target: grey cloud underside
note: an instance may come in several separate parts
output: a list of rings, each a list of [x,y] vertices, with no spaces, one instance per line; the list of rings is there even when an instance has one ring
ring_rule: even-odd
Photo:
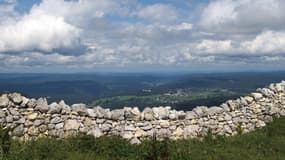
[[[44,0],[41,4],[35,5],[26,15],[21,15],[15,10],[13,1],[0,6],[0,21],[0,48],[0,70],[5,71],[9,68],[33,70],[44,68],[63,70],[73,69],[94,71],[98,68],[147,68],[151,66],[195,69],[199,67],[206,70],[214,65],[218,69],[223,67],[234,68],[242,68],[247,65],[253,68],[258,65],[259,69],[268,67],[274,69],[283,68],[285,64],[285,3],[281,0],[262,0],[258,1],[248,0],[235,1],[231,0],[219,0],[211,1],[207,4],[199,4],[194,11],[189,11],[183,8],[174,7],[173,2],[144,5],[138,1],[86,0],[74,1],[52,0]],[[198,15],[194,21],[192,15]],[[175,3],[186,3],[185,1]]]

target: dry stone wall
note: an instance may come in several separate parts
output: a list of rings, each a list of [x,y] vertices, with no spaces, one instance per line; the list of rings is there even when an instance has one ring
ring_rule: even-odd
[[[99,137],[105,135],[118,135],[130,140],[133,143],[139,143],[144,139],[151,137],[154,135],[158,138],[168,137],[174,139],[201,137],[205,136],[209,131],[215,135],[220,135],[231,136],[241,132],[246,133],[265,126],[267,123],[272,121],[274,117],[285,116],[285,80],[280,83],[271,84],[266,88],[258,88],[256,92],[244,97],[241,97],[235,100],[229,100],[219,106],[208,107],[204,106],[198,106],[191,111],[179,111],[171,109],[171,107],[161,107],[145,108],[142,112],[136,107],[132,108],[126,107],[119,109],[112,110],[100,107],[90,108],[84,104],[74,104],[70,106],[63,101],[49,104],[45,98],[34,99],[25,97],[18,93],[0,94],[0,122],[2,126],[12,128],[11,133],[12,137],[24,140],[28,140],[35,139],[39,137],[46,137],[63,138],[81,133]]]

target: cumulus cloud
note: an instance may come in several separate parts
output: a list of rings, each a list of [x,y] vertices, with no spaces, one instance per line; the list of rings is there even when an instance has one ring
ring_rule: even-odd
[[[19,21],[15,24],[7,25],[0,26],[0,52],[22,51],[29,50],[41,50],[49,52],[56,48],[60,48],[61,47],[66,48],[74,46],[78,41],[79,33],[79,29],[65,22],[63,17],[56,17],[45,15],[29,15],[24,17]]]
[[[284,11],[285,5],[285,1],[281,0],[241,0],[237,1],[233,0],[214,0],[216,1],[211,1],[203,11],[201,17],[200,24],[204,29],[221,32],[253,32],[260,31],[264,29],[280,29],[284,28],[285,24],[285,9]]]
[[[255,38],[255,39],[243,42],[242,41],[241,47],[245,49],[245,51],[252,53],[267,53],[271,54],[278,53],[285,54],[285,32],[280,32],[267,31],[263,32]]]
[[[178,18],[178,14],[176,8],[169,4],[152,4],[154,5],[147,6],[143,8],[136,13],[138,17],[144,18],[144,19],[153,21],[168,22],[176,20]]]
[[[80,41],[82,38],[81,34],[83,30],[90,30],[90,28],[95,29],[90,26],[96,23],[96,19],[101,19],[105,16],[113,14],[126,15],[128,14],[128,8],[124,6],[133,4],[127,1],[122,2],[109,0],[83,0],[75,1],[53,0],[43,0],[42,2],[33,6],[28,14],[17,17],[14,21],[10,21],[4,24],[0,25],[0,52],[16,52],[34,50],[39,50],[47,52],[51,52],[55,49],[68,48],[72,48],[80,46]],[[14,13],[14,6],[10,5],[5,7],[5,10],[0,12],[0,17],[12,18],[8,14],[8,12]],[[0,8],[4,8],[0,4]],[[1,13],[5,11],[2,16]]]
[[[101,19],[105,17],[114,15],[118,16],[127,16],[131,14],[130,7],[135,5],[135,1],[129,0],[120,1],[108,0],[80,0],[76,1],[56,0],[43,0],[42,3],[33,6],[30,12],[34,12],[36,14],[43,14],[55,16],[60,16],[65,17],[68,23],[71,23],[77,26],[84,27],[88,27],[91,21],[96,21],[97,19]]]
[[[145,3],[135,0],[126,0],[122,1],[112,0],[79,0],[75,1],[57,0],[44,0],[22,13],[17,13],[18,2],[7,0],[0,5],[0,62],[0,70],[12,68],[35,70],[40,71],[45,68],[55,70],[90,70],[98,68],[117,68],[124,67],[133,69],[137,68],[172,67],[180,67],[200,69],[229,66],[240,67],[268,64],[274,63],[284,67],[285,61],[285,43],[284,18],[285,2],[281,0],[242,0],[238,1],[230,0],[216,0],[207,2],[185,1],[155,1],[151,3]]]
[[[228,53],[232,52],[233,49],[231,40],[226,40],[222,41],[218,40],[219,41],[209,40],[202,40],[201,42],[196,45],[197,52],[202,53],[202,54],[205,53]]]
[[[0,2],[5,3],[14,3],[18,0],[0,0]]]
[[[183,22],[183,23],[176,25],[163,25],[160,27],[170,32],[173,31],[183,31],[192,30],[193,26],[192,24]]]

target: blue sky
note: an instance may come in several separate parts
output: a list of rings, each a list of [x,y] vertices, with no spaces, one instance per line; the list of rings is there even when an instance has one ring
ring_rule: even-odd
[[[85,72],[108,71],[178,71],[201,72],[224,71],[278,70],[282,70],[285,66],[285,1],[281,0],[180,0],[76,0],[0,0],[0,72]]]

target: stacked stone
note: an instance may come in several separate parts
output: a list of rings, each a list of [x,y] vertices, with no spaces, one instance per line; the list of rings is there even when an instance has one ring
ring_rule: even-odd
[[[83,104],[74,104],[70,106],[63,101],[49,104],[45,98],[31,99],[25,97],[18,93],[2,94],[0,97],[0,122],[3,127],[8,127],[12,129],[11,134],[14,138],[25,140],[35,139],[39,137],[46,137],[63,138],[81,133],[98,137],[105,135],[118,135],[130,140],[133,143],[139,143],[143,140],[150,137],[155,136],[160,139],[166,137],[173,139],[190,138],[202,137],[208,134],[231,136],[239,132],[246,133],[265,126],[269,122],[275,117],[285,116],[285,80],[280,83],[272,84],[267,88],[259,88],[256,92],[244,97],[241,97],[235,100],[229,100],[219,106],[208,107],[206,106],[199,106],[190,111],[177,111],[168,106],[162,107],[145,108],[142,112],[136,107],[132,108],[128,107],[112,110],[99,107],[90,108]]]

